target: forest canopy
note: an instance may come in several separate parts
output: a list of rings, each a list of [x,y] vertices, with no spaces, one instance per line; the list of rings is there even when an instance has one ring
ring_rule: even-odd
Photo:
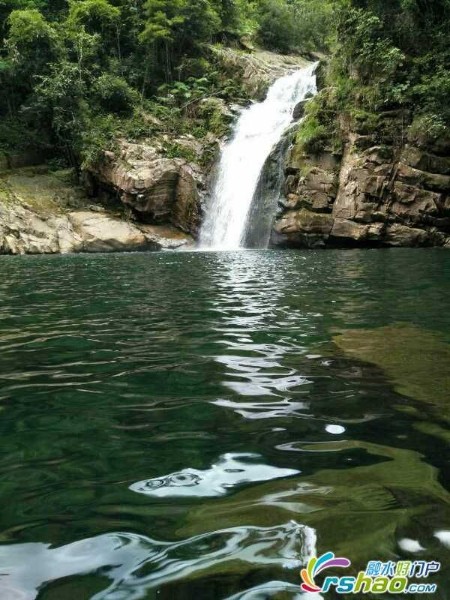
[[[188,100],[214,94],[227,100],[240,95],[239,85],[221,73],[210,50],[213,45],[230,45],[239,50],[257,45],[282,53],[306,53],[320,51],[332,55],[326,85],[334,89],[332,109],[373,112],[390,106],[413,107],[425,124],[439,132],[448,125],[450,117],[447,99],[450,88],[449,63],[450,0],[258,0],[0,0],[0,26],[2,34],[0,52],[0,151],[32,147],[56,150],[74,164],[95,159],[95,151],[118,133],[138,135],[143,111],[169,121]]]
[[[230,82],[222,79],[208,49],[212,44],[229,44],[238,47],[242,39],[283,52],[301,52],[326,47],[329,28],[323,26],[323,18],[329,17],[329,4],[316,0],[0,0],[0,24],[2,35],[0,58],[0,149],[15,149],[29,145],[63,148],[73,163],[85,159],[93,147],[106,142],[105,138],[114,134],[118,118],[124,120],[140,109],[162,114],[166,103],[161,97],[186,98],[211,92],[230,94]]]

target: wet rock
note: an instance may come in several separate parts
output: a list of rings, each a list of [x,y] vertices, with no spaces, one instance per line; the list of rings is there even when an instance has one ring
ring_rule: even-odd
[[[148,249],[157,250],[176,250],[182,248],[194,246],[194,241],[192,237],[180,231],[174,227],[165,226],[140,225],[139,228],[146,238]]]
[[[308,100],[304,100],[300,102],[296,105],[296,106],[293,113],[293,121],[297,121],[303,118],[305,114],[306,107]]]
[[[174,225],[186,233],[190,233],[197,234],[201,224],[201,199],[199,189],[201,175],[191,166],[187,164],[181,166],[175,194],[176,200],[172,211],[171,220]]]
[[[429,239],[428,233],[422,229],[413,228],[398,224],[394,224],[387,227],[384,238],[385,244],[392,246],[402,247],[421,246],[427,243]]]

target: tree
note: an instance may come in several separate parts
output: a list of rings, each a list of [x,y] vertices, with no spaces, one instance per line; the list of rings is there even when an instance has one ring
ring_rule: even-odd
[[[164,65],[164,73],[166,81],[170,81],[175,67],[182,56],[186,52],[195,53],[200,43],[211,41],[220,28],[220,21],[219,17],[208,0],[147,0],[144,5],[146,20],[145,26],[139,38],[141,42],[153,51],[153,58],[157,64],[160,60]]]
[[[104,33],[117,25],[121,15],[120,9],[112,5],[106,0],[75,0],[70,3],[70,7],[68,20],[68,24],[72,25],[75,27],[84,26],[89,33]]]
[[[16,79],[18,91],[22,94],[29,93],[33,87],[33,80],[36,75],[45,72],[54,57],[57,44],[57,36],[56,32],[37,9],[13,10],[8,18],[9,31],[5,43],[8,55],[9,69],[10,76]]]

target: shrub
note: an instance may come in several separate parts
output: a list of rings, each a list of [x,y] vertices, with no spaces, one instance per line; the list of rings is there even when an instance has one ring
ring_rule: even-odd
[[[324,144],[328,137],[328,132],[326,127],[318,121],[317,117],[310,115],[301,123],[297,138],[297,143],[301,145],[307,152],[316,153],[322,150],[324,146]]]
[[[89,120],[89,124],[83,130],[79,144],[79,150],[83,168],[88,168],[100,163],[106,150],[113,151],[115,148],[115,140],[119,133],[119,123],[113,115],[108,115],[95,118]]]
[[[132,113],[133,109],[139,98],[137,92],[131,88],[123,78],[106,73],[98,78],[93,86],[94,96],[104,110],[113,113],[123,115]]]
[[[425,145],[426,143],[433,142],[447,134],[448,136],[448,128],[445,123],[443,118],[439,115],[433,114],[422,114],[415,118],[409,130],[409,138],[421,145]]]

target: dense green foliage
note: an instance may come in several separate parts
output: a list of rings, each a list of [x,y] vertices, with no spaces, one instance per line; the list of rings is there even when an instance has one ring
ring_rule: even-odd
[[[262,0],[259,5],[260,40],[268,47],[278,51],[287,52],[293,49],[302,50],[310,49],[321,50],[326,49],[333,30],[333,2],[325,0],[292,0],[287,2],[283,0]]]
[[[337,143],[343,126],[365,134],[378,133],[379,137],[397,143],[403,142],[406,130],[414,138],[430,143],[449,134],[450,120],[450,105],[448,98],[450,91],[450,0],[344,0],[335,3],[335,19],[337,26],[337,40],[325,80],[325,89],[310,106],[305,144],[310,151],[333,138]],[[397,126],[400,117],[406,125],[404,129]]]
[[[138,136],[150,135],[158,128],[183,133],[183,128],[200,136],[209,127],[221,129],[216,115],[196,115],[192,105],[203,98],[239,99],[243,95],[237,83],[221,72],[214,54],[210,49],[212,44],[232,44],[239,48],[239,43],[263,43],[270,48],[285,51],[303,50],[325,45],[325,31],[319,22],[323,3],[315,0],[1,0],[0,5],[0,26],[2,33],[0,52],[0,149],[37,148],[63,154],[73,164],[95,161],[97,153],[117,135]],[[194,123],[186,124],[186,112],[199,119]],[[303,33],[294,23],[303,20]],[[154,119],[143,118],[150,113]]]
[[[450,89],[449,62],[450,0],[260,0],[0,0],[0,26],[2,33],[0,48],[0,151],[30,147],[66,157],[73,165],[95,161],[99,151],[119,135],[133,137],[154,135],[157,131],[181,133],[188,132],[200,137],[209,130],[220,131],[224,128],[216,111],[201,107],[202,99],[221,98],[228,100],[245,99],[239,83],[221,69],[211,45],[226,44],[239,47],[257,44],[281,52],[306,52],[312,50],[332,50],[324,91],[310,106],[310,116],[303,134],[303,142],[313,148],[338,134],[338,115],[345,114],[354,127],[363,131],[375,130],[379,126],[378,115],[382,111],[402,110],[413,123],[412,129],[418,137],[425,131],[435,137],[445,133],[450,122],[450,104],[447,100]]]

